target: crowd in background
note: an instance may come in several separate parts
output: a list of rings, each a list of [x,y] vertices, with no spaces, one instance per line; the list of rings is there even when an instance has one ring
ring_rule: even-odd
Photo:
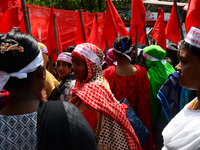
[[[152,45],[148,46],[140,44],[136,53],[136,46],[132,45],[133,41],[129,36],[117,37],[108,51],[103,51],[95,45],[90,43],[79,44],[75,46],[71,46],[65,51],[58,55],[57,61],[49,65],[48,51],[45,45],[37,41],[30,35],[22,33],[15,29],[6,34],[0,34],[0,85],[1,89],[0,106],[0,137],[1,135],[0,146],[3,149],[89,149],[93,150],[98,149],[102,150],[107,149],[121,150],[132,149],[155,150],[187,149],[196,150],[200,148],[200,139],[198,125],[200,104],[198,100],[200,87],[200,47],[196,41],[200,40],[197,34],[200,33],[200,29],[192,27],[185,39],[181,41],[179,46],[172,44],[167,46],[166,51],[157,45]],[[138,64],[135,64],[135,55],[138,55]],[[51,72],[49,72],[49,66],[51,66]]]

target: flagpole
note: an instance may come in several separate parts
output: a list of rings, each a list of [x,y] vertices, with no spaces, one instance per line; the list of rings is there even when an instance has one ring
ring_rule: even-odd
[[[148,47],[149,45],[149,43],[146,32],[146,23],[144,23],[144,27],[145,37],[145,42]]]
[[[56,48],[57,58],[59,54],[58,47],[58,42],[57,29],[56,21],[55,14],[53,14],[53,18],[54,28],[55,38]],[[54,10],[54,7],[53,8]]]
[[[84,43],[86,42],[85,32],[84,29],[82,16],[82,12],[83,11],[79,10],[80,19],[81,23],[82,32]]]
[[[183,32],[180,20],[179,13],[176,0],[174,0],[176,11],[177,17],[179,24],[180,27],[179,28],[180,30],[181,38],[183,41],[184,37]]]
[[[27,34],[30,34],[30,30],[28,18],[27,14],[27,10],[25,0],[21,0],[23,12],[24,18],[26,29]]]
[[[98,14],[96,12],[96,16],[97,26],[98,24]]]
[[[29,28],[30,33],[32,33],[31,28],[30,15],[29,11],[29,7],[27,7],[27,11],[28,15],[27,13],[28,18]]]
[[[136,32],[135,43],[135,63],[137,66],[138,62],[138,28]]]

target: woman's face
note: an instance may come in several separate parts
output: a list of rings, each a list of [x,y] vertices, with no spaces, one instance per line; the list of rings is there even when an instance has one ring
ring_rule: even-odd
[[[59,60],[58,62],[57,60],[57,71],[59,75],[60,78],[63,78],[67,76],[68,74],[69,76],[70,70],[68,66],[68,63],[64,61]]]
[[[88,71],[86,63],[83,61],[74,57],[72,57],[72,70],[74,71],[74,75],[76,79],[80,80],[81,82],[86,79],[88,75]]]
[[[180,60],[180,63],[176,66],[176,70],[179,71],[179,80],[180,78],[179,84],[184,87],[193,90],[200,91],[200,61],[199,57],[195,55],[188,50],[188,48],[185,48],[182,44],[181,49],[179,54],[178,52],[178,56]]]

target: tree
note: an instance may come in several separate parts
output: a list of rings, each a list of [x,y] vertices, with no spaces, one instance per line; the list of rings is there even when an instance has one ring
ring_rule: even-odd
[[[107,9],[106,8],[105,0],[42,0],[44,1],[38,0],[26,0],[26,3],[42,6],[47,7],[51,7],[51,4],[55,5],[54,6],[54,8],[67,10],[71,10],[75,11],[79,9],[83,9],[88,12],[103,12]]]

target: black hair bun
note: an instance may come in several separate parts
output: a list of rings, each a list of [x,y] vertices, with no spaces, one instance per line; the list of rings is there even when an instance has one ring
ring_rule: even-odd
[[[129,49],[130,49],[132,42],[132,41],[131,37],[127,36],[122,36],[124,37],[119,37],[114,41],[113,46],[116,50],[123,52],[122,53],[128,50]]]

